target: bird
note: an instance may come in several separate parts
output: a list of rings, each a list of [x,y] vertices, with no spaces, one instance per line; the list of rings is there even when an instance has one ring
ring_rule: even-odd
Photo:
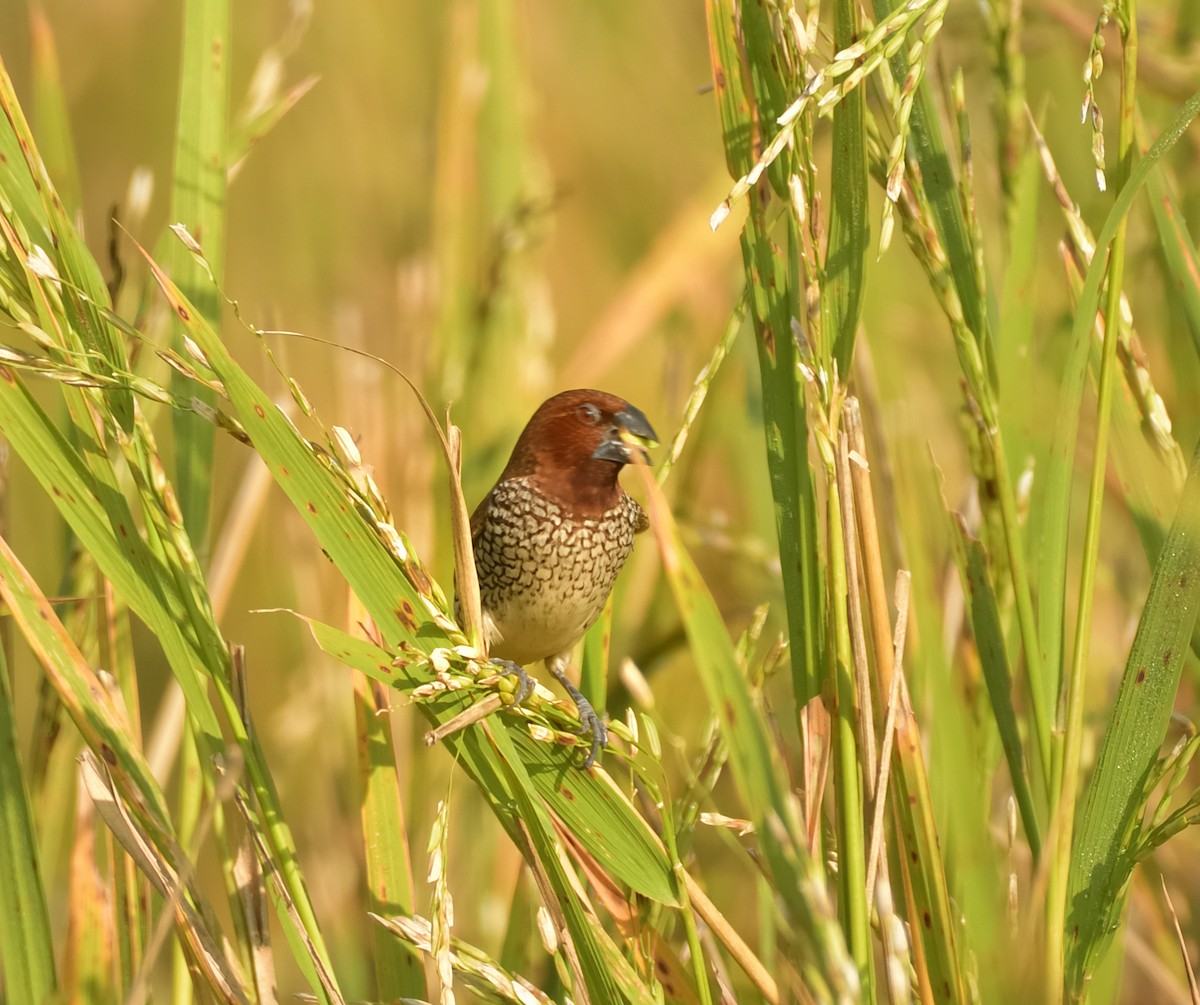
[[[608,740],[607,728],[590,703],[564,673],[574,648],[600,615],[620,571],[632,551],[635,537],[650,525],[644,509],[620,487],[618,476],[625,465],[648,457],[642,448],[626,442],[627,436],[652,444],[658,439],[644,413],[620,397],[593,389],[574,389],[551,396],[531,416],[497,482],[475,509],[471,518],[472,549],[479,579],[484,635],[490,661],[519,678],[517,704],[526,698],[534,686],[525,669],[541,661],[575,703],[585,735],[590,731],[592,744],[582,768],[589,769]]]

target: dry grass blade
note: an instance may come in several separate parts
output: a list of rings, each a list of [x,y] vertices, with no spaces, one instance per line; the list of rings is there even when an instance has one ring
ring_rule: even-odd
[[[738,932],[728,921],[689,874],[683,872],[688,895],[695,913],[704,921],[741,969],[751,980],[769,1005],[779,1005],[781,999],[778,984]]]
[[[1128,931],[1128,963],[1130,971],[1137,973],[1138,986],[1143,989],[1152,988],[1155,996],[1153,1000],[1164,1005],[1194,1005],[1190,994],[1171,966],[1147,942],[1146,938],[1135,929]],[[1144,990],[1147,997],[1149,992]]]
[[[905,892],[905,905],[913,941],[913,958],[924,997],[934,993],[930,982],[937,985],[937,994],[960,1001],[964,995],[945,865],[941,854],[919,726],[901,679],[895,728],[887,733],[894,741],[899,773],[895,781],[898,797],[893,803],[898,841],[904,853],[899,857]],[[863,559],[875,662],[880,682],[873,692],[879,698],[893,693],[896,673],[895,636],[891,628],[867,448],[857,400],[849,398],[842,413],[855,455],[862,461],[851,466],[863,551]]]
[[[237,846],[233,866],[233,875],[237,885],[238,901],[241,908],[250,942],[248,949],[258,1005],[275,1005],[276,976],[270,937],[270,909],[263,874],[249,834],[244,829]]]
[[[507,971],[480,950],[458,939],[452,939],[449,948],[449,960],[466,986],[476,991],[486,1000],[500,1000],[521,1005],[554,1005],[553,999],[522,977]],[[371,918],[397,937],[427,953],[432,953],[432,926],[429,920],[419,917],[398,917],[387,918],[371,913]]]
[[[538,855],[536,846],[525,823],[518,820],[521,838],[524,844],[523,854],[531,870],[543,904],[552,920],[558,945],[562,948],[572,974],[573,996],[580,1005],[590,1005],[591,1001],[582,965],[572,935],[550,879]]]
[[[432,746],[470,726],[476,724],[503,707],[505,703],[498,693],[493,692],[455,716],[425,733],[423,742],[428,746]]]
[[[801,711],[800,719],[803,753],[803,802],[806,845],[810,854],[816,856],[819,850],[818,841],[821,834],[822,815],[821,811],[828,774],[831,754],[831,721],[829,713],[823,701],[819,698],[811,700]]]
[[[257,825],[257,816],[240,792],[235,797],[235,802],[261,861],[273,865],[266,870],[272,881],[278,902],[293,921],[295,932],[302,942],[327,998],[336,1005],[346,1004],[320,954],[306,933],[295,904],[280,877],[280,869],[273,864],[270,849]]]
[[[667,939],[654,927],[644,923],[627,894],[562,823],[555,818],[553,822],[557,834],[595,892],[596,897],[612,918],[618,930],[638,955],[645,954],[649,955],[655,977],[668,999],[681,1005],[695,1005],[698,999],[685,967]]]
[[[241,752],[231,747],[211,800],[207,803],[192,833],[192,843],[197,850],[206,841],[212,828],[219,805],[229,800],[235,789],[242,772]],[[125,999],[125,1005],[140,1005],[149,1000],[151,989],[151,977],[155,963],[166,943],[172,919],[172,911],[164,911],[153,928],[144,949],[140,968]],[[182,860],[182,866],[174,879],[169,898],[177,904],[181,899],[181,892],[193,882],[195,852]],[[135,826],[126,813],[124,823],[129,827]]]
[[[461,431],[451,423],[447,412],[445,441],[449,471],[449,484],[451,500],[451,525],[454,559],[458,617],[471,644],[486,655],[486,645],[478,576],[474,561],[470,517],[461,485],[462,449]]]
[[[244,982],[237,969],[236,962],[225,955],[220,941],[209,929],[201,914],[181,895],[187,881],[154,848],[131,818],[103,765],[90,751],[85,751],[80,760],[80,780],[101,817],[122,847],[170,905],[169,910],[174,912],[179,930],[191,952],[193,960],[205,976],[213,993],[222,1001],[234,1005],[248,1005]]]
[[[902,570],[897,573],[895,592],[895,602],[897,613],[895,636],[893,674],[887,707],[879,760],[877,797],[874,805],[868,856],[868,893],[876,888],[874,884],[883,845],[883,817],[888,783],[890,776],[891,758],[897,713],[899,708],[903,671],[902,659],[906,637],[911,576],[907,571]]]
[[[850,474],[851,461],[847,435],[844,430],[839,434],[836,461],[839,503],[842,509],[842,532],[846,561],[847,606],[854,666],[854,679],[858,705],[857,726],[860,758],[868,801],[876,800],[877,783],[876,741],[870,675],[863,625],[862,592],[860,588],[858,526],[855,517],[855,503]],[[868,881],[867,890],[871,891],[872,883]]]
[[[1193,1005],[1200,1005],[1200,990],[1180,922],[1168,889],[1165,876],[1159,876],[1167,906],[1170,912],[1174,929],[1185,968],[1189,991]]]

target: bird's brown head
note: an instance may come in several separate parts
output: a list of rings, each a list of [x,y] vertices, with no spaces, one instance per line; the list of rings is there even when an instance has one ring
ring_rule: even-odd
[[[628,444],[627,437],[655,441],[656,436],[644,413],[617,396],[596,390],[578,389],[563,392],[545,401],[532,416],[521,435],[501,479],[529,477],[544,494],[569,503],[579,510],[598,513],[608,510],[619,495],[617,476],[624,465],[635,461],[642,448]]]

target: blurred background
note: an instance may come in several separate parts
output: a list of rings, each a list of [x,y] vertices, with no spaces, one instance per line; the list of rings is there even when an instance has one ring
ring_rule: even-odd
[[[470,506],[490,487],[525,419],[547,395],[571,386],[600,386],[641,406],[667,444],[677,431],[692,384],[724,332],[743,283],[737,214],[713,234],[708,217],[730,187],[710,83],[703,3],[566,3],[553,0],[318,3],[264,0],[233,5],[232,108],[274,74],[280,88],[311,86],[237,169],[230,183],[224,288],[248,323],[365,349],[404,369],[439,411],[449,403],[465,437],[464,484]],[[251,513],[223,623],[227,638],[246,643],[252,704],[347,993],[369,986],[362,911],[350,672],[324,659],[295,619],[255,610],[285,606],[336,624],[347,616],[345,589],[279,491],[268,487],[250,508],[236,501],[257,462],[242,446],[219,439],[212,543],[219,550],[232,515]],[[1,1],[0,51],[27,110],[34,108],[30,56],[40,14],[58,50],[90,247],[105,262],[109,212],[119,205],[134,237],[150,248],[161,240],[167,216],[183,5],[162,0]],[[919,268],[899,238],[880,259],[871,250],[861,353],[874,382],[876,442],[886,444],[904,541],[926,566],[930,591],[955,578],[929,454],[944,472],[946,499],[959,506],[969,490],[958,373],[948,329]],[[748,330],[736,342],[667,488],[690,545],[735,634],[779,594],[772,507],[763,449],[755,349]],[[448,592],[451,579],[443,464],[411,392],[382,364],[283,333],[265,337],[284,371],[295,377],[325,422],[349,428],[403,528]],[[1079,123],[1082,77],[1096,6],[1032,1],[1026,7],[1027,94],[1071,194],[1096,231],[1112,200],[1094,184],[1090,131]],[[650,682],[669,728],[694,745],[707,718],[651,548],[641,548],[621,580],[612,659],[632,658]],[[1200,422],[1197,359],[1165,284],[1148,213],[1133,216],[1127,282],[1148,364],[1188,456]],[[1006,278],[993,113],[1000,99],[976,5],[953,4],[936,47],[941,72],[964,68],[979,208],[993,288]],[[492,948],[503,934],[519,859],[466,784],[456,786],[450,858],[462,937]],[[1120,497],[1108,503],[1093,668],[1099,682],[1120,673],[1150,573]],[[1143,107],[1160,121],[1200,82],[1187,3],[1145,6]],[[1039,223],[1038,281],[1026,293],[1036,312],[1039,352],[1054,359],[1072,319],[1055,244],[1064,223],[1047,191]],[[405,750],[414,865],[452,770],[443,752],[423,749],[414,713],[401,708],[392,718]],[[60,568],[57,519],[43,503],[23,507],[20,469],[13,472],[13,536],[36,573]],[[253,336],[228,308],[224,336],[256,377],[285,393]],[[144,171],[156,182],[145,215],[130,214],[130,179]],[[1048,438],[1054,391],[1035,363],[1031,385],[1006,392],[1045,399]],[[1178,178],[1195,177],[1195,131],[1172,157]],[[937,623],[916,625],[913,645],[954,648]],[[142,682],[146,721],[154,720],[167,674]],[[37,697],[17,664],[17,704],[32,713]],[[1194,220],[1200,185],[1180,186],[1183,210]],[[1116,67],[1099,84],[1101,105],[1115,101]],[[614,679],[609,710],[619,715],[628,696]],[[1098,715],[1111,691],[1091,689]],[[943,807],[956,797],[943,787],[934,798]],[[736,898],[736,878],[715,899]],[[163,326],[148,306],[148,332]],[[120,254],[137,271],[127,240]],[[717,840],[706,854],[729,854]]]

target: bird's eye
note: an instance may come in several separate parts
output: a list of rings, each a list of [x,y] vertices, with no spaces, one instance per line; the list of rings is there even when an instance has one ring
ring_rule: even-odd
[[[601,417],[600,409],[595,405],[591,403],[585,403],[579,407],[578,413],[584,420],[590,424],[595,424],[599,422]]]

